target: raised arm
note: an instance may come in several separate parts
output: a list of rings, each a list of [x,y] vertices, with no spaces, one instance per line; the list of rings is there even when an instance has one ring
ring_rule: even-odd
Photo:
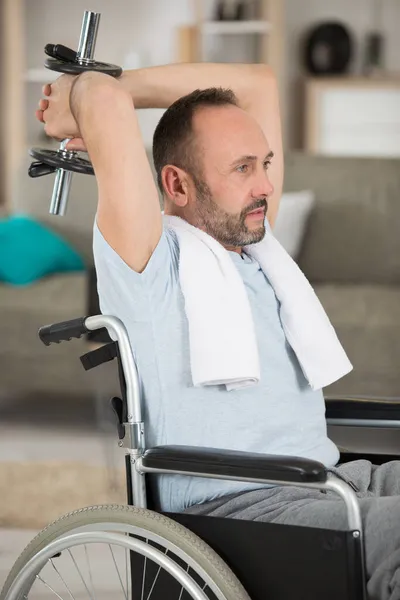
[[[43,115],[46,133],[55,138],[82,138],[94,168],[98,187],[98,202],[97,221],[99,229],[109,244],[132,269],[138,272],[143,271],[160,239],[162,231],[162,219],[158,194],[139,129],[134,103],[131,96],[118,81],[104,74],[88,72],[75,77],[62,76],[53,85]]]
[[[72,87],[70,98],[70,107],[84,141],[94,168],[97,181],[99,197],[97,219],[99,229],[112,247],[131,268],[138,272],[143,271],[153,252],[160,238],[162,230],[162,219],[157,191],[142,139],[132,98],[119,82],[107,76],[90,73],[77,78]]]

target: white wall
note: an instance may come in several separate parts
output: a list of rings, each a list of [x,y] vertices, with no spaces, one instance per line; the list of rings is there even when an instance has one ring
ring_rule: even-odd
[[[340,21],[349,28],[354,37],[355,59],[350,72],[360,74],[366,33],[375,25],[372,19],[374,0],[285,0],[286,34],[285,38],[286,72],[285,96],[284,109],[286,116],[286,137],[287,145],[298,147],[301,141],[302,127],[302,110],[301,77],[304,73],[301,54],[302,50],[301,41],[308,29],[320,22],[334,19]],[[377,0],[382,8],[382,32],[385,38],[385,56],[387,69],[400,72],[400,38],[399,34],[400,18],[400,0]]]

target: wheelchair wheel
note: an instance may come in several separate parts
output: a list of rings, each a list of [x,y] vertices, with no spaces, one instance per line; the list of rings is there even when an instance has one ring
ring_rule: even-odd
[[[164,516],[152,511],[129,506],[110,505],[84,508],[65,515],[48,526],[33,539],[14,564],[0,594],[0,600],[31,600],[53,598],[79,600],[86,598],[101,600],[108,598],[127,600],[190,600],[251,600],[236,577],[220,557],[201,539],[183,526]]]

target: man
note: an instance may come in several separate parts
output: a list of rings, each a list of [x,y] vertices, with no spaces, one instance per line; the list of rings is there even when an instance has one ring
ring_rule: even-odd
[[[207,446],[273,454],[295,455],[319,460],[358,490],[366,536],[368,588],[371,599],[400,599],[400,499],[399,462],[376,467],[364,460],[337,467],[340,452],[327,435],[322,390],[313,390],[306,380],[296,356],[284,335],[275,291],[258,263],[242,249],[263,239],[266,227],[273,228],[282,191],[283,158],[277,85],[272,71],[264,65],[169,65],[124,73],[119,80],[95,73],[61,77],[45,90],[37,114],[48,135],[57,139],[72,138],[68,147],[88,151],[96,174],[99,199],[94,234],[94,250],[101,310],[119,317],[126,325],[141,378],[148,445],[173,444]],[[166,215],[177,216],[210,235],[226,250],[243,280],[254,320],[261,371],[259,384],[229,392],[221,384],[195,388],[190,377],[189,329],[178,271],[180,251],[177,235],[163,224],[157,191],[140,134],[135,108],[168,107],[154,134],[153,157]],[[162,509],[323,527],[346,528],[346,517],[344,503],[333,495],[305,489],[278,487],[176,476],[160,476],[159,491]],[[243,356],[247,349],[238,343],[237,352]]]

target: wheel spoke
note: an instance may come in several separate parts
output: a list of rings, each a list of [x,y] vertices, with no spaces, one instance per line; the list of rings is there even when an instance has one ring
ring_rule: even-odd
[[[66,582],[59,571],[55,565],[53,561],[53,559],[50,560],[50,561],[54,569],[59,577],[63,583],[69,594],[72,600],[76,600],[75,599],[68,586]]]
[[[155,586],[157,580],[160,572],[161,570],[161,566],[159,566],[155,577],[153,583],[146,600],[149,600],[151,596]]]
[[[148,595],[146,600],[149,600],[151,596],[155,586],[157,580],[160,572],[161,570],[161,566],[159,566],[156,574],[151,588]],[[164,553],[166,556],[168,552],[168,549],[166,549]]]
[[[142,585],[141,596],[141,600],[144,600],[144,591],[146,575],[147,557],[144,557],[144,565],[142,577]],[[148,542],[148,540],[145,541]]]
[[[96,598],[93,581],[92,577],[92,573],[87,549],[87,545],[86,544],[84,545],[86,557],[89,573],[89,575],[91,586],[94,599],[96,600]]]
[[[146,576],[147,561],[147,557],[144,557],[144,565],[142,577],[142,582],[141,599],[139,600],[144,600],[144,592]],[[148,543],[148,539],[146,539],[146,543]]]
[[[68,553],[69,553],[74,564],[79,574],[82,581],[91,600],[94,600],[88,588],[84,578],[80,570],[70,549],[68,549]]]
[[[60,599],[58,600],[64,600],[46,581],[41,577],[37,573],[36,578],[40,581],[51,591]]]
[[[115,559],[114,553],[110,544],[109,543],[109,547],[113,558],[114,563],[122,589],[126,600],[128,600],[127,595],[127,594],[125,591],[120,573]]]
[[[126,547],[125,550],[125,560],[126,578],[126,584],[127,596],[129,593],[128,580],[128,551]]]

